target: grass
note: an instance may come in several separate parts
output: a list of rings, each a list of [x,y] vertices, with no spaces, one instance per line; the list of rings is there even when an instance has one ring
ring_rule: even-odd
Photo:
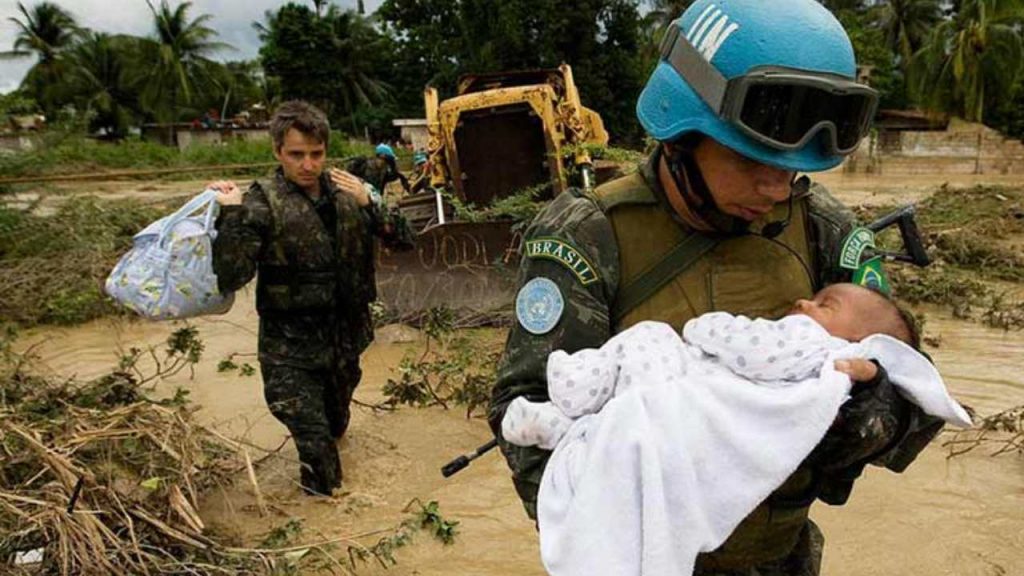
[[[81,135],[55,132],[44,136],[38,149],[6,156],[0,155],[0,172],[6,177],[24,177],[90,173],[95,172],[129,170],[151,170],[234,164],[250,164],[274,162],[270,141],[233,140],[220,144],[196,144],[181,152],[176,148],[132,138],[119,142],[106,142],[94,140]],[[373,147],[363,144],[351,144],[341,132],[334,132],[328,152],[331,159],[373,154]]]
[[[53,216],[42,217],[23,211],[0,206],[0,317],[23,326],[39,324],[74,324],[117,312],[115,305],[102,291],[103,282],[118,259],[131,245],[133,235],[167,211],[159,206],[147,206],[134,201],[101,201],[93,197],[74,197],[65,202]]]

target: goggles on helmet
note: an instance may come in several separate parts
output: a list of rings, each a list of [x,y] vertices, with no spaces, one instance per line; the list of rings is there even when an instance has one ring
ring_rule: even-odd
[[[830,153],[845,155],[853,152],[868,132],[878,104],[878,93],[871,88],[837,75],[779,67],[757,67],[738,77],[727,79],[680,32],[678,22],[673,22],[661,43],[661,59],[670,65],[720,118],[730,123],[751,139],[779,150],[800,150],[823,129],[830,134]]]

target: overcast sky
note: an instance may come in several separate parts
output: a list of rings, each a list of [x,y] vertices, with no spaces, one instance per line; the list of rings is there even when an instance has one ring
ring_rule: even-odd
[[[255,58],[259,47],[259,40],[251,25],[255,21],[263,21],[265,12],[287,4],[288,0],[193,0],[189,15],[190,21],[201,14],[210,14],[212,18],[207,25],[219,32],[221,40],[234,46],[237,50],[222,52],[217,56],[217,60],[238,60]],[[145,36],[152,36],[152,15],[145,0],[50,0],[72,14],[80,25],[97,31]],[[23,19],[16,0],[0,0],[0,51],[11,50],[18,28],[9,18]],[[15,60],[0,60],[0,93],[6,93],[17,87],[34,62],[33,57]],[[341,8],[355,8],[358,0],[332,0]],[[381,4],[382,0],[364,0],[366,10],[371,13]],[[42,0],[22,0],[28,10]],[[291,0],[311,7],[311,0]],[[168,0],[172,7],[178,5],[178,0]],[[160,0],[153,0],[156,5]]]

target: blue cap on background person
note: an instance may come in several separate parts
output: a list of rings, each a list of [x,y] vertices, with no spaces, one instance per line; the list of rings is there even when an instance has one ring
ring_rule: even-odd
[[[379,156],[390,157],[388,158],[396,159],[396,155],[392,147],[386,144],[382,143],[376,146],[375,150],[375,154]]]

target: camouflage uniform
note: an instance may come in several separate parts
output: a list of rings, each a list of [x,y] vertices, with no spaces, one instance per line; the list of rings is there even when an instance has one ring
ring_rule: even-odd
[[[374,236],[379,236],[386,246],[396,248],[411,247],[411,233],[403,220],[376,203],[361,209],[353,198],[335,188],[325,174],[321,178],[321,199],[315,202],[279,170],[269,183],[253,182],[240,206],[224,206],[218,221],[213,260],[221,292],[239,290],[258,273],[256,307],[260,317],[258,345],[265,396],[271,411],[290,430],[303,463],[302,484],[310,492],[328,493],[341,482],[341,467],[334,441],[344,435],[349,419],[349,403],[360,378],[359,356],[373,339],[373,325],[369,305],[376,297],[374,273]],[[324,218],[335,225],[328,231]]]
[[[662,215],[673,214],[655,172],[660,155],[657,151],[639,173],[603,186],[592,196],[573,191],[558,196],[531,224],[524,237],[525,252],[518,278],[520,286],[537,277],[547,277],[557,285],[564,299],[564,313],[551,331],[541,335],[532,334],[517,322],[510,332],[490,406],[489,421],[513,473],[513,482],[531,518],[535,518],[537,491],[550,452],[510,445],[500,437],[500,424],[508,403],[520,395],[532,401],[549,400],[545,379],[546,359],[551,351],[561,349],[571,353],[584,348],[596,348],[625,326],[616,319],[616,299],[625,280],[620,239],[609,216],[601,209],[601,189],[633,177],[659,205],[646,207]],[[836,427],[785,485],[745,520],[718,552],[699,555],[695,574],[733,576],[816,575],[820,562],[821,534],[807,517],[809,504],[818,498],[833,504],[843,504],[866,462],[879,463],[901,472],[941,427],[941,422],[929,417],[895,393],[882,369],[878,378],[844,406]],[[853,227],[852,214],[818,185],[802,199],[787,229],[806,234],[804,250],[811,255],[809,263],[799,258],[807,295],[827,284],[850,279],[837,265],[842,240]],[[550,239],[579,253],[567,262],[586,262],[586,266],[573,268],[563,259],[531,256],[530,244],[538,239]],[[703,311],[698,306],[682,320],[713,309],[749,315],[781,315],[793,301],[767,314],[762,310],[720,308],[712,298]],[[664,319],[660,310],[633,313],[632,321]],[[773,271],[760,270],[763,284],[790,281],[772,277]],[[631,231],[641,235],[648,222],[639,219]],[[692,266],[705,265],[710,256],[705,255]],[[751,286],[730,286],[733,292],[742,292]],[[775,529],[773,522],[788,523],[785,530]],[[685,228],[685,224],[675,217],[673,227]],[[746,538],[751,529],[758,537]]]
[[[400,180],[406,195],[411,193],[409,181],[398,169],[394,159],[378,157],[359,157],[349,161],[346,165],[346,170],[368,182],[384,195],[387,186],[391,181]]]

